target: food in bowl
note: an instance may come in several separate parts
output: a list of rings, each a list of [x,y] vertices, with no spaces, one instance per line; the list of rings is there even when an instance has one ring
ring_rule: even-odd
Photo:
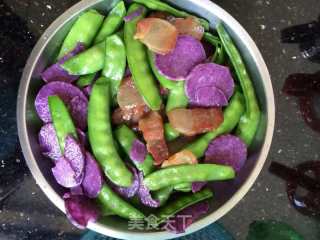
[[[173,232],[179,233],[210,210],[207,200],[213,196],[213,191],[205,186],[212,181],[223,181],[235,178],[247,159],[247,150],[253,139],[259,124],[260,112],[254,89],[240,54],[222,24],[217,24],[216,33],[212,33],[206,20],[176,9],[158,0],[133,0],[128,6],[121,0],[106,17],[95,10],[86,11],[77,19],[64,41],[54,64],[48,67],[41,75],[45,83],[39,91],[35,100],[36,111],[44,124],[39,133],[39,142],[43,155],[53,160],[52,173],[57,183],[65,189],[64,199],[67,216],[74,225],[84,229],[90,221],[95,221],[102,216],[117,215],[129,221],[143,221],[149,213],[156,217],[156,225]]]

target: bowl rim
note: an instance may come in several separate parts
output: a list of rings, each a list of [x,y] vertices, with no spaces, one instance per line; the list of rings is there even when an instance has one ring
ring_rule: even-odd
[[[271,144],[274,130],[275,118],[275,106],[273,89],[269,73],[267,67],[259,50],[255,43],[243,27],[229,13],[219,6],[209,0],[190,0],[202,8],[209,9],[218,18],[223,20],[224,24],[233,29],[237,29],[237,34],[243,41],[251,56],[256,64],[264,85],[267,102],[266,103],[266,111],[267,121],[266,132],[258,160],[257,160],[253,169],[243,184],[232,197],[215,211],[192,224],[184,234],[176,234],[163,231],[161,232],[147,232],[143,233],[139,232],[123,231],[116,230],[106,225],[99,223],[89,223],[88,228],[105,235],[112,237],[124,239],[138,239],[152,237],[152,239],[170,239],[180,237],[192,233],[205,227],[219,219],[233,208],[244,196],[249,190],[255,181],[262,169],[266,160]],[[26,106],[27,94],[32,74],[35,68],[37,60],[51,39],[63,25],[67,21],[71,19],[80,12],[95,5],[105,0],[83,0],[71,7],[56,19],[47,29],[40,38],[30,54],[24,69],[19,88],[17,102],[17,117],[18,133],[21,147],[27,164],[36,182],[51,202],[63,212],[65,213],[63,199],[53,189],[48,183],[37,165],[30,146],[26,122]]]

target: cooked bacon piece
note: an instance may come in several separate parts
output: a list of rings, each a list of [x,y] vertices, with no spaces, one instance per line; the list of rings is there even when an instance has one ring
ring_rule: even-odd
[[[171,22],[177,29],[179,34],[182,35],[188,35],[192,36],[197,39],[200,40],[202,39],[204,33],[204,29],[203,27],[197,18],[190,16],[191,17],[183,18],[176,18],[171,20]]]
[[[198,162],[196,157],[191,151],[187,150],[183,150],[171,156],[169,159],[164,161],[161,166],[162,168],[176,165],[191,164],[197,164]]]

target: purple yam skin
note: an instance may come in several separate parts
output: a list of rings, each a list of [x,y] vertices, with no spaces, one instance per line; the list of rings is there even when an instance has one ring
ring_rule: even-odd
[[[52,172],[57,182],[57,183],[66,188],[71,188],[79,186],[81,183],[84,175],[77,176],[76,172],[75,172],[70,163],[66,158],[62,157],[60,159],[56,161],[56,164],[54,168],[52,168]]]
[[[50,158],[55,161],[56,161],[62,157],[62,154],[59,146],[58,139],[56,135],[56,132],[54,127],[53,124],[49,123],[49,124],[44,125],[41,129],[38,136],[40,148],[43,155]]]
[[[81,195],[75,195],[65,194],[64,199],[65,203],[66,215],[67,217],[73,225],[80,229],[85,229],[88,223],[91,222],[96,222],[99,216],[99,210],[97,205],[90,199],[85,196]]]
[[[150,191],[143,183],[144,177],[142,172],[139,172],[140,186],[137,194],[139,198],[142,203],[143,204],[149,207],[156,208],[160,206],[160,202],[156,200],[153,199],[151,195]]]
[[[147,149],[144,143],[137,139],[136,138],[133,142],[129,155],[132,160],[139,163],[143,163],[146,157],[147,153]]]
[[[64,156],[69,162],[75,173],[77,178],[81,177],[84,173],[85,159],[84,153],[83,153],[81,145],[72,137],[71,136],[67,136],[65,140],[65,147]]]
[[[78,79],[78,76],[71,75],[65,70],[61,67],[61,63],[62,64],[66,61],[72,57],[85,50],[85,46],[81,43],[77,43],[76,47],[70,52],[68,53],[63,57],[56,63],[52,65],[44,71],[41,75],[42,79],[46,82],[59,81],[67,82],[70,83]]]
[[[100,192],[101,189],[104,182],[104,179],[102,173],[98,164],[92,155],[88,152],[86,152],[86,160],[85,173],[84,178],[82,182],[82,187],[84,194],[90,198],[96,198]]]
[[[48,96],[56,95],[60,97],[69,108],[70,112],[77,127],[78,127],[82,130],[85,130],[87,125],[87,108],[88,102],[87,98],[83,92],[78,88],[70,83],[60,82],[50,82],[42,87],[36,96],[35,105],[36,110],[41,120],[46,123],[51,123],[51,115],[49,109],[48,100]]]
[[[247,158],[247,148],[245,143],[238,137],[230,134],[226,134],[219,137],[212,141],[209,145],[206,151],[205,156],[205,163],[212,163],[226,165],[233,167],[236,172],[239,172],[243,166]]]
[[[168,78],[172,80],[179,81],[184,81],[192,69],[197,65],[206,60],[206,54],[203,46],[200,41],[191,36],[187,35],[180,35],[177,40],[176,47],[170,53],[165,55],[157,54],[155,56],[155,64],[160,73]]]
[[[185,89],[186,94],[189,99],[196,99],[196,93],[199,88],[208,87],[215,87],[219,89],[224,93],[226,98],[228,99],[232,96],[234,89],[234,81],[230,72],[229,68],[224,66],[212,63],[205,63],[197,65],[195,68],[194,67],[188,76],[186,80]]]
[[[184,209],[179,212],[172,218],[170,218],[169,222],[165,225],[165,229],[169,231],[173,232],[177,234],[182,233],[184,233],[187,227],[188,227],[202,216],[208,212],[209,208],[210,207],[208,201],[204,201],[190,206]]]
[[[134,196],[135,196],[139,189],[140,185],[140,179],[137,170],[133,167],[129,167],[133,174],[134,178],[133,182],[131,186],[126,188],[124,187],[114,186],[114,190],[120,195],[126,198],[130,198]]]
[[[207,182],[193,182],[192,185],[192,192],[194,193],[198,192],[203,189],[203,187],[207,185]]]
[[[192,106],[203,107],[220,107],[227,106],[228,104],[228,100],[223,92],[218,88],[213,86],[210,86],[206,87],[201,87],[197,89],[195,93],[194,98],[189,98],[190,103]]]

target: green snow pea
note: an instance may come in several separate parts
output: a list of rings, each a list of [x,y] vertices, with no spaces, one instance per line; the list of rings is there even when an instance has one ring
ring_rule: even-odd
[[[111,93],[113,99],[115,99],[116,95],[117,95],[118,89],[125,72],[126,64],[126,54],[125,47],[123,41],[118,35],[114,34],[106,38],[105,57],[105,64],[102,73],[103,77],[104,76],[110,81]]]
[[[151,10],[169,12],[168,13],[176,17],[179,17],[184,18],[192,15],[188,13],[177,9],[165,3],[158,0],[134,0],[132,1],[143,5],[144,5]],[[205,30],[209,30],[209,22],[206,20],[202,18],[198,18],[201,24],[204,28]]]
[[[97,201],[102,210],[106,208],[106,212],[110,210],[115,214],[126,219],[142,219],[145,217],[144,214],[137,209],[121,198],[115,193],[114,193],[108,185],[104,184],[97,198]]]
[[[168,98],[166,105],[166,112],[168,112],[176,108],[185,108],[188,104],[188,99],[185,93],[184,85],[184,81],[181,81],[175,88],[171,89],[169,93]]]
[[[66,61],[65,63],[61,65],[69,74],[74,75],[83,75],[92,74],[97,72],[103,69],[105,61],[105,54],[106,42],[104,41],[75,56]]]
[[[62,100],[57,96],[49,96],[48,98],[49,108],[51,115],[52,120],[57,136],[60,147],[62,153],[64,153],[65,140],[68,135],[72,135],[75,139],[79,138],[77,136],[76,128],[74,124],[71,116],[68,110],[68,109]]]
[[[191,192],[192,190],[192,183],[182,183],[178,184],[174,186],[174,190],[182,192]]]
[[[162,206],[166,203],[174,189],[173,188],[172,186],[168,186],[170,187],[166,187],[156,191],[152,193],[153,199],[159,201],[160,205],[161,206]]]
[[[114,134],[117,140],[118,141],[122,148],[129,157],[131,149],[134,141],[137,137],[133,131],[128,127],[125,125],[120,125],[114,132]],[[153,171],[154,167],[153,163],[154,161],[151,155],[147,153],[145,160],[141,163],[134,161],[132,161],[138,169],[140,171],[142,171],[144,175],[147,175]]]
[[[151,68],[153,72],[157,79],[164,88],[173,89],[177,87],[177,85],[182,84],[178,81],[173,81],[169,79],[160,73],[157,68],[155,64],[155,55],[152,51],[148,50],[148,57]]]
[[[215,46],[215,52],[212,58],[212,61],[218,64],[223,64],[225,61],[225,55],[223,47],[221,42],[219,38],[208,32],[205,32],[203,38],[208,42],[214,46]]]
[[[158,190],[162,188],[170,186],[174,186],[181,183],[190,183],[200,181],[205,181],[224,180],[231,179],[235,177],[235,173],[232,167],[228,166],[213,164],[196,164],[194,165],[181,165],[173,166],[157,170],[147,176],[144,180],[144,184],[152,191]]]
[[[60,51],[58,55],[58,59],[62,58],[64,55],[74,49],[77,43],[83,43],[87,48],[90,46],[96,35],[99,30],[104,18],[104,16],[99,13],[95,10],[89,10],[81,15],[76,21],[65,39],[63,43]]]
[[[100,30],[95,39],[94,42],[96,44],[103,41],[109,36],[116,32],[119,28],[123,22],[123,18],[124,18],[126,14],[126,10],[125,5],[123,1],[121,1],[113,8],[105,19]]]
[[[238,126],[236,132],[239,137],[249,146],[254,138],[259,125],[261,112],[260,111],[258,102],[252,82],[248,73],[246,67],[238,50],[222,24],[220,23],[217,27],[217,31],[224,47],[234,67],[235,71],[240,83],[245,100],[246,109],[244,114],[241,118]]]
[[[139,40],[133,39],[136,32],[136,26],[138,21],[145,17],[147,12],[144,7],[142,14],[131,21],[124,23],[124,36],[127,54],[127,59],[132,75],[134,83],[145,102],[152,110],[159,110],[162,102],[162,100],[150,67],[148,62],[147,49]],[[138,4],[132,4],[128,10],[128,14],[132,13],[142,6]]]
[[[88,129],[89,141],[94,155],[102,167],[106,176],[114,183],[120,186],[127,187],[131,186],[133,179],[132,173],[126,167],[119,155],[115,147],[114,140],[112,136],[112,132],[110,116],[110,107],[111,103],[110,92],[110,85],[107,79],[102,77],[97,80],[93,86],[88,105]]]
[[[93,74],[84,75],[79,78],[76,83],[77,86],[81,88],[84,87],[85,87],[92,84],[96,75],[96,73],[91,73]]]
[[[158,224],[162,223],[169,218],[173,216],[180,211],[190,206],[202,201],[210,198],[214,196],[213,195],[212,191],[207,188],[204,189],[196,193],[191,193],[183,195],[159,209],[155,214],[158,219]]]
[[[224,120],[222,124],[218,128],[203,135],[194,142],[186,146],[185,150],[186,149],[194,153],[197,158],[201,158],[204,154],[210,142],[218,136],[224,134],[231,132],[235,128],[239,122],[241,117],[245,110],[245,106],[244,99],[243,95],[239,92],[235,92],[231,99],[229,104],[224,110]]]
[[[164,127],[164,131],[165,137],[167,141],[171,141],[179,137],[180,135],[180,133],[173,128],[169,123],[165,123]]]

